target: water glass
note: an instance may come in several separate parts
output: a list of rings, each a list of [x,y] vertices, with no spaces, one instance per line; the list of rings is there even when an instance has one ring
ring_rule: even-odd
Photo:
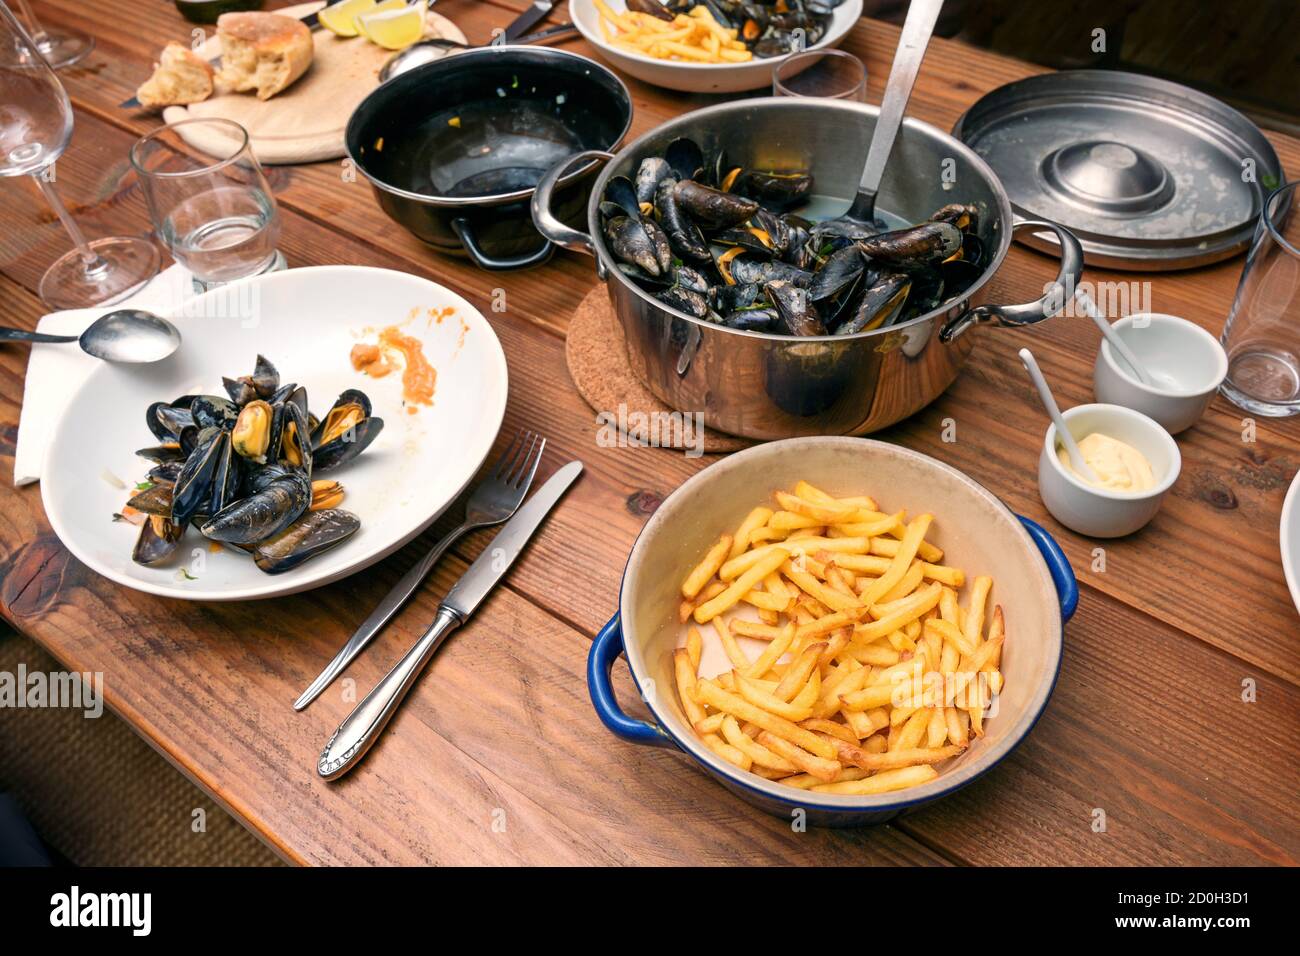
[[[134,144],[129,158],[139,177],[157,234],[174,257],[194,274],[196,287],[207,289],[238,279],[285,267],[284,257],[277,250],[280,229],[276,203],[264,175],[250,147],[247,131],[235,121],[204,118],[186,120],[151,131]]]
[[[773,95],[780,96],[829,98],[865,102],[867,73],[864,64],[853,55],[840,50],[831,49],[796,53],[782,60],[773,70]]]
[[[1221,339],[1229,361],[1228,375],[1220,391],[1243,410],[1266,417],[1284,417],[1300,414],[1300,216],[1294,215],[1297,181],[1278,188],[1265,201],[1231,311]]]

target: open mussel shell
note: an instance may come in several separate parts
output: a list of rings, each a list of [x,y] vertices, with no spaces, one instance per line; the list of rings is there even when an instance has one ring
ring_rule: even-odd
[[[770,171],[746,170],[737,179],[734,188],[739,194],[753,198],[766,206],[781,209],[789,209],[805,201],[813,186],[813,176],[805,171]]]
[[[170,518],[172,511],[173,487],[175,483],[162,481],[152,482],[148,488],[138,492],[127,502],[127,506],[145,514]]]
[[[678,181],[670,177],[660,182],[654,197],[654,211],[657,221],[669,239],[671,250],[683,259],[699,263],[707,263],[711,261],[710,249],[698,225],[694,223],[681,207],[676,198],[675,189]]]
[[[233,427],[240,409],[228,399],[214,395],[199,395],[193,399],[190,408],[194,424],[201,429],[212,427],[224,428]]]
[[[660,157],[649,157],[641,162],[637,172],[634,187],[637,203],[653,203],[654,197],[658,187],[661,182],[672,175],[672,168],[666,160]],[[657,0],[645,0],[658,6]]]
[[[187,452],[182,449],[182,445],[177,441],[171,441],[155,446],[151,446],[139,449],[134,454],[159,464],[175,462],[183,462],[187,457]]]
[[[977,206],[970,204],[964,204],[954,203],[943,206],[930,217],[931,222],[946,222],[953,225],[964,233],[973,233],[978,231],[979,217]]]
[[[703,151],[696,142],[688,138],[680,138],[669,143],[665,150],[664,158],[670,166],[679,180],[693,180],[703,174],[705,163]]]
[[[173,492],[172,521],[184,527],[196,514],[208,511],[212,502],[214,483],[219,477],[224,483],[229,474],[229,459],[232,455],[228,432],[215,426],[203,429],[194,449],[186,459],[177,478]]]
[[[252,485],[258,489],[254,493],[233,501],[212,515],[200,527],[201,533],[211,539],[238,545],[255,544],[280,533],[307,510],[311,500],[311,482],[306,473],[298,469],[269,465],[264,467]]]
[[[865,290],[852,316],[836,329],[836,334],[849,335],[884,327],[892,322],[900,313],[911,289],[912,280],[907,274],[891,273],[882,277]]]
[[[625,176],[615,176],[610,179],[606,186],[604,199],[618,207],[628,216],[637,220],[640,216],[640,201],[636,186]]]
[[[343,464],[357,457],[377,437],[384,427],[384,419],[371,416],[372,407],[369,398],[360,390],[348,389],[341,394],[324,418],[317,425],[311,435],[313,466],[314,471],[325,471]]]
[[[183,396],[174,402],[156,402],[148,406],[146,413],[146,423],[150,430],[160,442],[172,442],[176,440],[182,428],[193,423],[189,408],[194,396]]]
[[[775,307],[788,333],[797,336],[820,336],[828,333],[821,321],[807,289],[796,285],[792,282],[780,279],[767,282],[764,287],[768,297]]]
[[[259,396],[250,376],[246,376],[236,379],[232,379],[228,377],[223,377],[223,385],[231,401],[240,407],[251,401],[256,400]]]
[[[714,311],[725,316],[729,313],[752,308],[764,301],[765,295],[761,286],[755,283],[738,284],[712,286],[708,291],[709,302]]]
[[[849,289],[860,279],[866,268],[866,261],[860,249],[855,244],[849,244],[832,253],[816,272],[808,289],[813,300],[819,303],[837,296]]]
[[[146,475],[147,480],[154,483],[163,482],[174,484],[183,466],[183,459],[155,464]]]
[[[149,566],[160,564],[172,556],[178,548],[184,533],[184,525],[175,523],[164,516],[149,515],[142,524],[132,551],[132,560],[139,564]]]
[[[705,229],[725,229],[740,225],[754,216],[760,206],[756,200],[719,190],[692,180],[681,180],[674,187],[674,198],[684,211]]]
[[[280,388],[280,377],[278,371],[273,364],[259,353],[256,357],[254,371],[249,379],[259,398],[268,399]]]
[[[356,533],[360,526],[360,520],[352,513],[339,509],[331,508],[308,512],[277,536],[260,542],[253,548],[254,561],[261,570],[270,574],[282,573],[300,565],[307,560],[342,543]]]

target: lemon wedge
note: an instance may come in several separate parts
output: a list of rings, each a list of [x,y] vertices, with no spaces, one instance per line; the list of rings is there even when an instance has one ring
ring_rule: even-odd
[[[359,15],[356,19],[359,29],[369,40],[386,49],[393,50],[403,49],[422,38],[424,27],[424,7],[418,3],[408,6],[400,0],[391,8],[385,9],[389,0],[385,0],[373,10]]]
[[[341,37],[354,37],[359,34],[355,21],[355,16],[376,6],[376,0],[341,0],[324,8],[318,12],[319,22],[332,32]]]

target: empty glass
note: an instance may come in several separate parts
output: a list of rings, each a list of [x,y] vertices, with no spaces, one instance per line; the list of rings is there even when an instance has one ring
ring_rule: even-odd
[[[36,18],[27,0],[17,0],[18,8],[35,48],[55,70],[77,63],[94,49],[94,38],[78,31],[64,30],[47,31]],[[14,50],[19,59],[28,54],[21,50]]]
[[[1238,406],[1254,414],[1271,417],[1284,417],[1300,413],[1300,217],[1295,215],[1294,202],[1299,180],[1280,187],[1267,198],[1221,340],[1229,359],[1229,371],[1220,391]]]
[[[866,68],[858,58],[844,51],[831,49],[796,53],[779,62],[773,72],[773,95],[782,96],[831,98],[866,102]]]
[[[159,253],[151,241],[133,237],[114,237],[87,241],[54,189],[53,165],[69,145],[73,128],[73,114],[68,96],[47,62],[37,52],[36,45],[7,7],[0,2],[0,50],[11,55],[0,56],[0,177],[31,176],[71,237],[76,248],[56,261],[45,273],[37,290],[45,303],[55,309],[79,308],[112,303],[137,290],[158,271]]]
[[[246,129],[231,120],[204,118],[183,121],[151,131],[133,145],[129,158],[139,177],[157,234],[174,257],[193,273],[197,285],[204,289],[285,266],[283,256],[278,252],[279,224],[276,202],[250,146]]]

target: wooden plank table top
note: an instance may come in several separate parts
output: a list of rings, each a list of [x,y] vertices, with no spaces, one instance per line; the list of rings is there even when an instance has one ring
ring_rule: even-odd
[[[1184,470],[1153,524],[1131,538],[1101,543],[1070,533],[1045,514],[1034,476],[1044,422],[1015,354],[1031,344],[1064,405],[1089,402],[1098,332],[1086,319],[1057,319],[1031,331],[984,331],[962,377],[930,408],[879,435],[961,468],[1058,537],[1078,574],[1083,600],[1067,631],[1063,672],[1048,710],[1023,746],[975,785],[885,827],[800,833],[734,799],[679,755],[620,742],[602,729],[588,702],[583,669],[590,638],[613,612],[625,556],[651,510],[683,480],[711,462],[663,449],[600,447],[594,414],[574,391],[564,367],[563,336],[572,310],[596,282],[591,260],[567,252],[533,272],[494,275],[432,252],[381,214],[364,183],[348,181],[338,162],[268,169],[283,217],[282,248],[292,265],[354,263],[406,270],[456,288],[485,313],[503,343],[512,383],[498,451],[519,427],[540,429],[551,441],[542,474],[575,457],[587,471],[506,581],[431,666],[372,755],[342,784],[324,784],[314,771],[321,745],[351,706],[337,685],[301,714],[291,702],[446,521],[399,554],[355,577],[304,595],[247,604],[189,604],[136,593],[103,580],[71,557],[49,529],[37,487],[10,484],[27,350],[0,348],[0,606],[7,619],[72,670],[103,672],[107,705],[284,857],[297,863],[588,864],[1294,864],[1300,861],[1300,622],[1279,568],[1278,523],[1283,496],[1300,463],[1300,422],[1258,419],[1251,442],[1240,411],[1218,397],[1201,423],[1179,438]],[[127,148],[156,118],[120,109],[166,40],[188,38],[193,27],[161,0],[117,0],[111,7],[74,0],[33,0],[42,21],[92,32],[98,45],[86,62],[60,74],[76,106],[76,133],[57,170],[61,192],[89,235],[149,232],[143,199],[127,168]],[[32,290],[69,240],[29,182],[0,185],[0,298],[6,323],[32,327],[44,310]],[[1040,68],[938,39],[931,46],[909,112],[945,130],[982,93]],[[484,531],[462,540],[408,607],[347,672],[362,695],[425,628],[444,592],[491,537]],[[1093,281],[1151,280],[1151,309],[1186,316],[1218,335],[1243,264],[1241,260],[1159,277],[1089,271]],[[868,64],[870,101],[879,103],[898,29],[864,19],[843,44]],[[1016,246],[992,285],[996,300],[1025,301],[1055,273],[1052,261]],[[509,21],[525,0],[441,0],[438,7],[478,43]],[[632,136],[717,98],[669,93],[629,80],[636,111]],[[1300,141],[1270,134],[1287,170],[1300,170]],[[621,665],[615,673],[624,704],[636,711],[631,683]],[[505,313],[489,308],[496,288],[506,291]],[[942,440],[950,418],[959,440]],[[581,39],[563,46],[590,53]]]

